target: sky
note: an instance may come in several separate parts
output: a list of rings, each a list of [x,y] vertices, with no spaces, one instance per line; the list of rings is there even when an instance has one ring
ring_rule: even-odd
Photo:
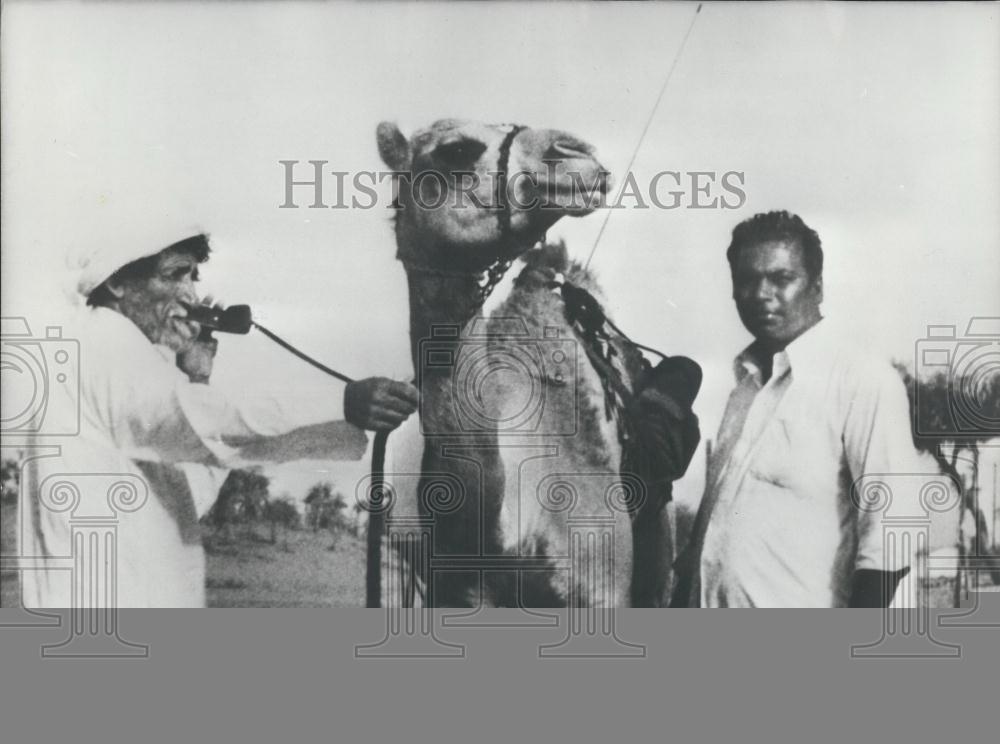
[[[381,120],[396,121],[406,133],[440,118],[455,117],[565,129],[588,140],[620,184],[630,159],[638,184],[662,170],[742,172],[747,200],[737,209],[624,209],[612,215],[593,258],[612,318],[636,340],[699,360],[707,376],[697,407],[705,435],[713,435],[730,386],[730,360],[749,340],[733,309],[724,252],[733,226],[757,212],[781,208],[796,212],[821,235],[826,255],[824,310],[890,356],[910,360],[928,324],[956,325],[960,335],[973,316],[1000,316],[1000,178],[1000,22],[993,4],[706,4],[699,14],[658,109],[652,108],[695,12],[695,4],[579,4],[63,3],[4,3],[2,25],[2,314],[24,316],[33,329],[58,322],[65,253],[98,240],[117,240],[190,223],[211,231],[215,253],[203,273],[204,290],[227,303],[251,303],[258,321],[348,375],[410,377],[406,290],[384,198],[374,209],[284,209],[283,160],[328,160],[330,170],[378,170],[374,131]],[[254,334],[223,339],[214,379],[243,394],[274,385],[314,395],[339,394],[322,377]],[[565,239],[573,256],[587,258],[605,214],[558,222],[548,237]],[[278,490],[322,477],[344,478],[339,468],[313,463],[277,473]],[[695,473],[678,488],[689,495],[701,489]]]

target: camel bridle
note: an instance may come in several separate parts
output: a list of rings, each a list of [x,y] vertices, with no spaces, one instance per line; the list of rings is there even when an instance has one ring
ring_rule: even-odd
[[[485,303],[522,251],[512,255],[506,249],[517,242],[512,231],[512,209],[507,191],[510,180],[510,154],[516,137],[528,127],[517,124],[504,124],[497,128],[506,130],[498,149],[498,155],[493,192],[493,205],[480,208],[496,212],[499,245],[503,253],[496,256],[482,272],[471,272],[441,268],[414,261],[408,258],[401,259],[406,269],[415,273],[436,276],[458,278],[474,278],[479,286],[473,311],[478,311]],[[531,239],[529,247],[545,242],[545,232]]]

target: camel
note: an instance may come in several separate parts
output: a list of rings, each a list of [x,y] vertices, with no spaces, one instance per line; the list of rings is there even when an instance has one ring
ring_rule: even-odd
[[[561,277],[601,298],[593,274],[569,260],[564,245],[545,245],[544,234],[562,216],[586,216],[608,187],[607,175],[590,145],[562,131],[441,119],[407,139],[394,123],[380,123],[376,135],[381,159],[398,174],[395,221],[397,257],[406,271],[409,292],[411,356],[421,396],[419,425],[424,441],[418,489],[421,514],[433,517],[432,560],[432,589],[424,602],[432,606],[611,607],[664,604],[670,583],[671,531],[662,503],[644,520],[646,495],[642,480],[621,472],[621,411],[607,373],[628,393],[641,367],[639,352],[616,339],[584,338],[567,317],[564,299],[552,286]],[[483,301],[515,259],[524,256],[525,264],[509,296],[488,320],[480,316]],[[633,572],[633,541],[644,534],[643,571]]]

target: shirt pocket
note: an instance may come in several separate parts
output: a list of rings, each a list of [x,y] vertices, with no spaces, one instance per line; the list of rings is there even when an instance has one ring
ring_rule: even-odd
[[[823,490],[823,484],[835,484],[837,475],[837,458],[827,441],[828,437],[820,424],[807,418],[784,416],[779,414],[770,423],[764,431],[751,459],[747,475],[752,479],[791,491],[798,497],[805,498],[819,490]]]

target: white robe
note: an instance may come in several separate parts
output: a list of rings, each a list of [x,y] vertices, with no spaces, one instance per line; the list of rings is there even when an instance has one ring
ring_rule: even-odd
[[[22,573],[23,603],[29,608],[88,607],[196,607],[205,606],[205,561],[197,520],[213,505],[225,473],[217,468],[309,458],[356,460],[362,458],[367,441],[363,431],[343,421],[343,384],[331,380],[330,394],[299,404],[283,399],[258,397],[251,403],[238,403],[215,385],[191,383],[176,367],[173,354],[167,348],[153,345],[130,320],[112,310],[85,308],[63,330],[63,338],[79,341],[79,361],[70,357],[48,391],[48,405],[79,416],[79,434],[68,436],[46,436],[43,428],[30,444],[23,470],[22,523],[19,532],[19,555],[34,564]]]

